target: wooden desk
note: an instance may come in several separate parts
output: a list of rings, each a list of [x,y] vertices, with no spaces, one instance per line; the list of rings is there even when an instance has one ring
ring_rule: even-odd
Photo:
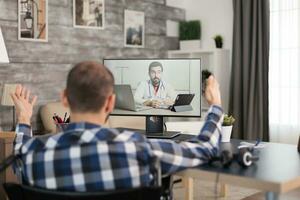
[[[0,162],[2,162],[4,158],[10,155],[12,155],[11,154],[13,150],[13,142],[15,135],[15,133],[13,132],[0,132]],[[17,179],[12,170],[12,169],[11,165],[10,167],[6,169],[6,171],[1,173],[0,176],[0,199],[2,200],[6,199],[6,193],[5,193],[3,188],[2,185],[3,182],[17,182]]]
[[[300,188],[300,155],[297,150],[297,146],[294,145],[271,143],[265,143],[265,148],[261,149],[259,153],[259,161],[253,165],[247,168],[240,167],[235,161],[229,168],[223,168],[218,162],[213,165],[204,165],[198,168],[189,169],[177,174],[179,175],[206,180],[214,181],[219,180],[220,183],[235,185],[243,187],[258,189],[265,192],[265,199],[270,200],[280,200],[281,193],[285,193],[297,188]],[[231,145],[234,149],[239,144],[240,140],[232,140]]]

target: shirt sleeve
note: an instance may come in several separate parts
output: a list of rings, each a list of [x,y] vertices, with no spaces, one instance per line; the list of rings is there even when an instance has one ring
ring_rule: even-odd
[[[135,92],[134,97],[135,103],[140,104],[142,104],[147,100],[143,98],[144,94],[144,92],[146,85],[144,82],[140,82],[138,85],[138,86]]]
[[[14,147],[14,153],[17,154],[24,143],[25,143],[32,138],[32,133],[31,126],[30,126],[26,124],[18,124],[16,127],[16,136],[13,143]]]
[[[221,126],[223,119],[223,110],[218,106],[212,106],[209,111],[204,125],[201,130],[195,142],[185,142],[177,143],[173,141],[169,140],[151,139],[149,141],[154,157],[156,157],[160,160],[162,173],[164,175],[166,175],[174,173],[190,167],[195,167],[207,162],[213,157],[217,156],[219,149],[219,145],[221,137]]]

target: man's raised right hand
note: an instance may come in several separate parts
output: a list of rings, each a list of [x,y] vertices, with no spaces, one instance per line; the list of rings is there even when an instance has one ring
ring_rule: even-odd
[[[216,105],[221,106],[221,96],[219,88],[219,84],[213,75],[210,75],[208,79],[206,80],[207,82],[205,90],[205,97],[209,105]]]

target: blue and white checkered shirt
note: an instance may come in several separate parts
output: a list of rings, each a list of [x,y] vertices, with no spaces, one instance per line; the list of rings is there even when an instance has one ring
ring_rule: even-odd
[[[197,143],[187,142],[177,143],[171,140],[153,139],[148,139],[141,134],[129,131],[120,132],[115,129],[105,128],[98,125],[84,122],[80,123],[71,123],[63,133],[38,137],[32,137],[31,129],[29,125],[19,124],[16,129],[16,136],[14,144],[14,152],[19,158],[20,164],[15,166],[21,173],[23,182],[30,185],[43,188],[70,191],[94,191],[114,189],[121,189],[152,185],[154,169],[152,163],[159,161],[162,173],[164,175],[172,174],[181,170],[192,167],[196,167],[207,162],[218,153],[223,112],[221,108],[217,106],[212,106],[209,111],[204,125],[199,135]]]

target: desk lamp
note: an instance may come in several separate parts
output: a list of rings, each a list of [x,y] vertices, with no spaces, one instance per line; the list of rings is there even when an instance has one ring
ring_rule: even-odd
[[[5,84],[3,91],[3,93],[1,101],[1,105],[6,106],[13,106],[13,102],[12,101],[9,92],[10,94],[10,89],[14,89],[15,87],[13,85]],[[6,48],[4,41],[4,39],[2,33],[1,26],[0,29],[0,63],[9,63],[9,60]],[[15,119],[14,106],[13,108],[13,119],[14,123],[13,128],[14,130],[15,123]]]
[[[4,40],[1,29],[1,26],[0,28],[0,63],[9,63],[9,60],[5,45]]]

